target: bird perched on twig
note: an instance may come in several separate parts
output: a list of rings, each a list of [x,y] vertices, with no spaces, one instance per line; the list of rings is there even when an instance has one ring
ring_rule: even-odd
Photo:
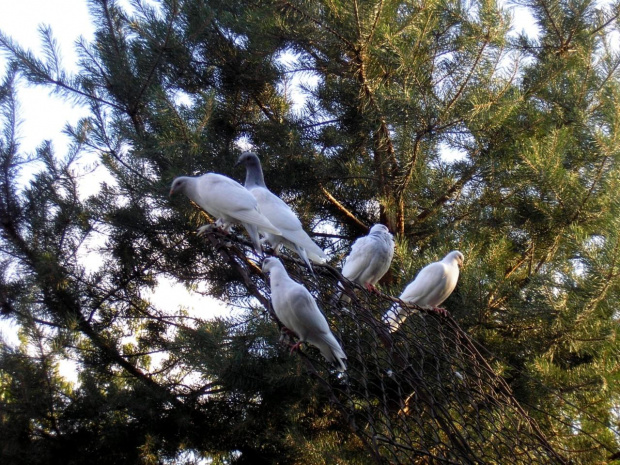
[[[369,291],[376,292],[375,285],[385,274],[389,270],[394,253],[395,246],[393,237],[386,225],[381,224],[375,224],[370,230],[368,235],[358,238],[354,243],[342,269],[342,275],[346,278],[365,287]],[[351,299],[341,292],[340,299],[347,302]]]
[[[259,236],[259,232],[276,236],[281,234],[280,230],[271,223],[260,211],[256,200],[241,184],[226,176],[214,173],[207,173],[198,177],[183,176],[175,178],[171,186],[170,195],[179,192],[183,193],[203,209],[216,218],[216,226],[221,228],[228,232],[232,224],[240,224],[244,226],[250,237],[256,251],[260,253],[262,249]],[[203,233],[209,226],[207,225],[198,229],[199,234]]]
[[[290,350],[298,349],[302,343],[306,342],[318,348],[326,360],[337,365],[339,371],[345,371],[346,367],[344,361],[347,357],[331,330],[326,319],[318,307],[315,300],[305,287],[291,279],[279,259],[274,257],[269,257],[264,260],[262,268],[264,273],[270,273],[271,301],[276,315],[282,324],[300,339]]]
[[[447,310],[437,307],[448,298],[455,288],[459,277],[459,267],[463,265],[464,255],[459,251],[452,251],[440,261],[429,264],[420,271],[414,280],[404,290],[400,296],[400,300],[431,310],[443,315],[447,315]],[[384,321],[390,326],[390,330],[394,333],[409,314],[396,303],[384,316]]]
[[[242,164],[246,167],[246,174],[245,187],[256,199],[261,211],[275,227],[281,231],[281,235],[266,233],[266,240],[274,249],[277,254],[283,245],[294,251],[301,257],[312,272],[311,260],[316,263],[324,263],[327,257],[323,250],[315,243],[303,229],[301,222],[289,206],[266,187],[260,161],[257,155],[251,152],[245,152],[239,158],[235,166]]]

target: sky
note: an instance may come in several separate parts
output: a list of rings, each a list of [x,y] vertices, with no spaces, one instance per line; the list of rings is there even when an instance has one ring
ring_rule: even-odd
[[[88,15],[86,0],[0,0],[0,30],[14,39],[17,43],[39,55],[41,51],[41,42],[38,30],[40,24],[50,24],[62,54],[64,66],[70,71],[76,71],[77,56],[75,52],[74,42],[81,36],[89,40],[93,39],[94,29]],[[22,121],[19,130],[21,149],[30,154],[44,140],[52,140],[59,153],[67,146],[69,138],[61,133],[66,123],[74,123],[87,114],[86,109],[65,102],[57,96],[50,94],[49,90],[39,87],[27,87],[20,89],[18,96]],[[6,58],[0,55],[0,72],[3,76],[6,67]]]

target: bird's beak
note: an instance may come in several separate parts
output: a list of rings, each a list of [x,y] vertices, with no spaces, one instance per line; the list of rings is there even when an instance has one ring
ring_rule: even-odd
[[[242,163],[238,160],[233,166],[235,168],[241,164]]]
[[[169,197],[170,197],[175,193],[174,189],[171,188],[169,193]]]

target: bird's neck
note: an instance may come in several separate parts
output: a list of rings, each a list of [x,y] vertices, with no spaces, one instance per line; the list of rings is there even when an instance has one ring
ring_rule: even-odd
[[[379,233],[373,233],[372,236],[373,237],[384,242],[389,244],[391,240],[392,239],[388,236],[390,235]]]
[[[280,283],[285,280],[290,278],[286,272],[282,266],[282,268],[278,267],[274,267],[271,271],[271,283],[272,287]]]
[[[184,186],[184,192],[186,196],[193,200],[198,196],[197,193],[197,187],[196,182],[197,178],[186,176],[188,177],[184,177],[185,181]]]
[[[259,187],[266,187],[264,180],[262,168],[260,165],[246,165],[246,175],[245,186],[246,188]]]

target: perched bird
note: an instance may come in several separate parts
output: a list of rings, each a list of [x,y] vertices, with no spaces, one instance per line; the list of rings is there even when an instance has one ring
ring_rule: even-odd
[[[432,310],[443,315],[447,315],[447,310],[437,307],[448,298],[455,288],[459,277],[459,267],[463,265],[464,257],[460,251],[452,251],[440,261],[429,264],[420,271],[414,280],[404,290],[399,300]],[[407,317],[407,312],[396,304],[384,314],[384,320],[389,326],[393,333]]]
[[[342,269],[342,275],[346,278],[365,287],[367,290],[375,292],[375,285],[389,269],[394,253],[395,246],[393,237],[386,226],[381,224],[375,224],[370,230],[369,235],[358,238],[354,243]],[[341,293],[341,300],[350,301],[349,297]]]
[[[260,211],[256,200],[242,185],[230,178],[216,173],[208,173],[201,176],[193,177],[183,176],[175,178],[171,186],[170,195],[179,192],[183,193],[202,208],[217,219],[216,225],[228,232],[231,224],[242,224],[247,231],[257,252],[262,252],[259,235],[259,231],[277,236],[281,232]],[[200,235],[208,226],[204,226],[198,229]]]
[[[261,211],[270,221],[273,225],[281,231],[281,235],[266,233],[266,241],[270,243],[277,254],[283,245],[297,253],[312,271],[310,260],[316,263],[323,263],[327,258],[324,252],[308,235],[303,229],[301,222],[288,205],[266,187],[260,161],[257,155],[251,152],[245,152],[239,158],[236,165],[244,164],[246,168],[245,188],[256,198]]]
[[[330,329],[327,321],[321,312],[312,296],[306,288],[291,279],[279,259],[274,257],[269,257],[264,260],[262,267],[263,273],[270,273],[271,301],[276,315],[283,325],[299,338],[299,342],[293,346],[292,350],[296,349],[304,342],[314,345],[328,361],[337,365],[340,372],[346,369],[344,362],[347,357]]]

